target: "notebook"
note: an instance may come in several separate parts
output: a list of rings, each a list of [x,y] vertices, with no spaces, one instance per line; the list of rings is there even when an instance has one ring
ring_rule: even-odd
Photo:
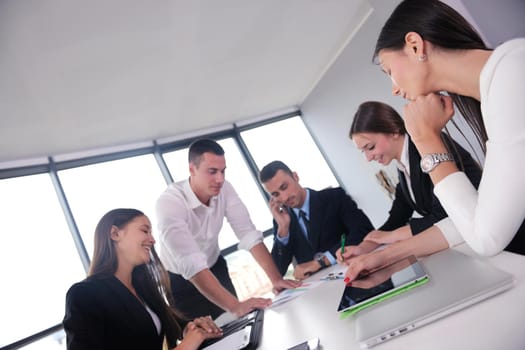
[[[394,298],[387,300],[363,310],[355,315],[356,333],[356,338],[362,348],[368,348],[408,332],[509,289],[514,285],[514,279],[512,275],[500,270],[479,258],[467,256],[452,249],[444,251],[422,259],[422,263],[429,276],[429,282]]]
[[[203,342],[199,348],[201,350],[229,350],[236,349],[249,350],[256,349],[260,342],[264,317],[264,310],[260,309],[257,309],[242,317],[221,325],[221,322],[216,322],[221,328],[223,332],[223,336],[221,338],[209,339]]]

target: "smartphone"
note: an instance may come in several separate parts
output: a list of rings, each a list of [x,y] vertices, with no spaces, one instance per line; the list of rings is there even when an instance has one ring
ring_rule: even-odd
[[[288,350],[318,350],[319,348],[320,342],[319,338],[316,337],[304,342],[287,349]]]

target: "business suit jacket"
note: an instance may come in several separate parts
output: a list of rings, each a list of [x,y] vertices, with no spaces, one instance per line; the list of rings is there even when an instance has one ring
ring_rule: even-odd
[[[422,172],[420,165],[421,157],[414,144],[409,137],[408,147],[411,188],[415,198],[414,201],[410,195],[407,182],[405,175],[402,171],[398,171],[399,182],[396,187],[395,198],[392,204],[387,221],[378,230],[391,231],[409,224],[414,235],[423,231],[448,216],[433,192],[434,187],[431,179],[429,175]],[[461,170],[460,158],[462,162],[464,171],[473,185],[477,188],[481,178],[481,169],[473,159],[469,153],[458,144],[447,136],[443,137],[458,166]],[[422,218],[412,218],[414,211],[420,214]]]
[[[66,311],[63,323],[67,338],[67,346],[68,350],[134,349],[138,350],[151,349],[162,349],[164,330],[159,334],[150,315],[142,303],[113,275],[89,278],[72,286],[66,294]],[[162,311],[155,310],[151,305],[147,305],[161,318]]]
[[[285,274],[291,261],[294,256],[298,264],[313,260],[315,253],[329,251],[333,256],[341,244],[341,234],[346,235],[346,245],[358,245],[367,233],[374,229],[369,219],[350,196],[349,197],[341,187],[318,191],[310,190],[309,226],[310,236],[307,240],[293,210],[287,209],[291,219],[289,229],[289,239],[287,245],[283,245],[277,238],[277,225],[274,220],[274,244],[272,250],[272,256],[281,274]]]

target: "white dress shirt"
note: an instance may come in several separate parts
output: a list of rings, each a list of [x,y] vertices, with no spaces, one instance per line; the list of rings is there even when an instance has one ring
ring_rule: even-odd
[[[220,254],[218,238],[225,216],[240,241],[239,248],[248,250],[263,240],[262,233],[256,229],[249,216],[247,209],[229,182],[225,181],[219,195],[211,198],[208,206],[202,204],[191,188],[189,179],[169,185],[156,202],[156,211],[160,236],[160,258],[165,267],[171,272],[182,275],[186,279],[190,279],[199,272],[214,265]]]
[[[525,117],[524,113],[525,69],[525,37],[508,41],[494,50],[482,70],[480,77],[481,111],[488,135],[486,156],[481,181],[477,192],[463,172],[456,172],[441,180],[434,188],[436,195],[461,234],[456,240],[464,239],[475,252],[482,255],[493,255],[498,253],[509,244],[525,217],[525,163],[523,159],[525,152]],[[453,237],[446,237],[450,241]]]

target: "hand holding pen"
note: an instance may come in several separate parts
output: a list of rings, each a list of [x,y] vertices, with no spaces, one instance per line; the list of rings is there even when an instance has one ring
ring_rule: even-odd
[[[351,246],[346,246],[339,248],[336,252],[336,258],[338,263],[348,265],[350,259],[356,256],[360,255],[364,253],[359,245],[357,246],[349,245]]]

